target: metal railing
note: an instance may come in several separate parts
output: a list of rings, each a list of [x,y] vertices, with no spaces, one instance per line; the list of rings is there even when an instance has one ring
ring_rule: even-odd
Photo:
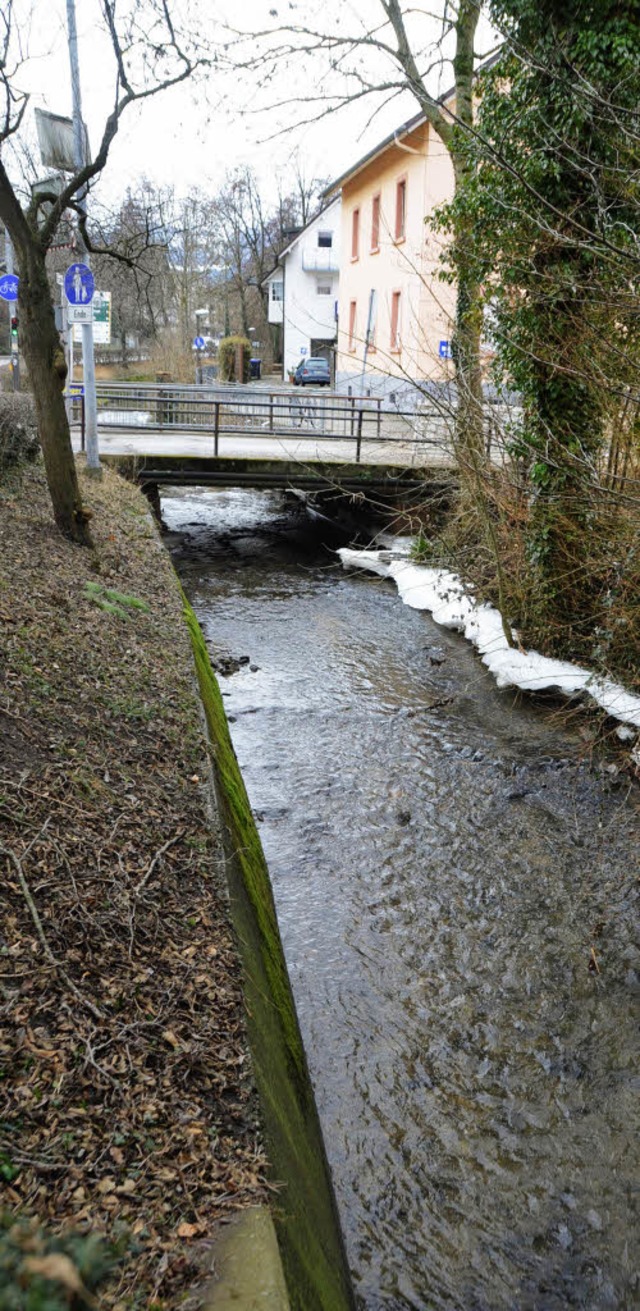
[[[102,428],[143,430],[156,433],[205,434],[213,437],[213,454],[218,457],[222,437],[282,438],[313,439],[324,442],[354,442],[356,463],[361,460],[363,445],[372,443],[411,448],[414,459],[420,447],[443,445],[446,439],[446,426],[432,407],[419,412],[414,408],[405,411],[391,406],[381,397],[346,395],[321,389],[274,390],[258,386],[244,387],[232,384],[200,385],[116,383],[102,383],[97,386],[98,422]]]

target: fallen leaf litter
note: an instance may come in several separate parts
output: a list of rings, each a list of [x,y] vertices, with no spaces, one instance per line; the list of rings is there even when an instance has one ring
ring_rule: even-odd
[[[174,1307],[198,1276],[198,1247],[217,1223],[266,1197],[265,1166],[247,1048],[238,960],[227,916],[221,845],[211,825],[200,780],[207,775],[206,753],[177,584],[139,492],[108,472],[99,484],[82,477],[83,496],[91,507],[95,554],[63,540],[54,527],[42,469],[24,471],[9,497],[0,487],[0,865],[3,881],[0,951],[0,1061],[8,1075],[0,1083],[0,1161],[9,1205],[55,1228],[95,1229],[112,1238],[126,1231],[134,1242],[100,1304]],[[111,592],[121,598],[111,609],[102,602]]]

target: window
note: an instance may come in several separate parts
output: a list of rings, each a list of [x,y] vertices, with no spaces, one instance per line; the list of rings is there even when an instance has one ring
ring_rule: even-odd
[[[381,198],[379,193],[372,198],[372,213],[371,236],[371,253],[379,252],[380,234],[380,210]]]
[[[390,348],[392,352],[399,352],[401,348],[401,340],[400,336],[401,326],[401,291],[392,292],[391,314]]]
[[[357,207],[352,214],[352,230],[351,257],[353,261],[359,259],[359,245],[360,211]]]
[[[317,244],[319,248],[332,248],[332,241],[333,235],[332,231],[326,230],[320,230],[318,233],[318,237]]]
[[[401,179],[396,186],[395,241],[404,240],[406,233],[406,190],[407,186],[406,179]]]
[[[317,294],[319,295],[330,296],[332,293],[332,283],[317,283]]]
[[[283,281],[278,282],[273,282],[271,285],[271,299],[275,302],[283,302]]]
[[[349,340],[348,349],[351,351],[355,351],[356,345],[355,341],[356,331],[356,312],[357,302],[354,300],[350,302],[349,313]]]

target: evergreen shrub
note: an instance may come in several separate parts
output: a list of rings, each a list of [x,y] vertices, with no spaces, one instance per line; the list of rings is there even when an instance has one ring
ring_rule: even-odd
[[[39,450],[39,443],[35,411],[32,396],[20,393],[4,394],[0,393],[0,476],[4,470],[25,460],[34,460]]]
[[[250,376],[251,343],[247,338],[236,335],[221,339],[218,352],[218,363],[219,377],[221,381],[240,381],[247,384]],[[238,347],[242,348],[242,376],[239,380],[236,376],[236,351]]]

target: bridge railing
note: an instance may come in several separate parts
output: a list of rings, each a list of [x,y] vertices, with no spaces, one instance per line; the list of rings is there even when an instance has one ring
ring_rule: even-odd
[[[404,410],[392,406],[381,397],[350,396],[321,389],[269,390],[263,388],[221,384],[200,386],[171,384],[101,383],[97,387],[99,426],[114,429],[137,429],[157,432],[210,435],[213,440],[213,452],[217,457],[223,437],[248,438],[316,439],[323,442],[353,442],[356,462],[361,459],[363,446],[381,443],[404,448],[403,454],[413,462],[422,447],[448,448],[452,416],[426,398],[423,405]]]

